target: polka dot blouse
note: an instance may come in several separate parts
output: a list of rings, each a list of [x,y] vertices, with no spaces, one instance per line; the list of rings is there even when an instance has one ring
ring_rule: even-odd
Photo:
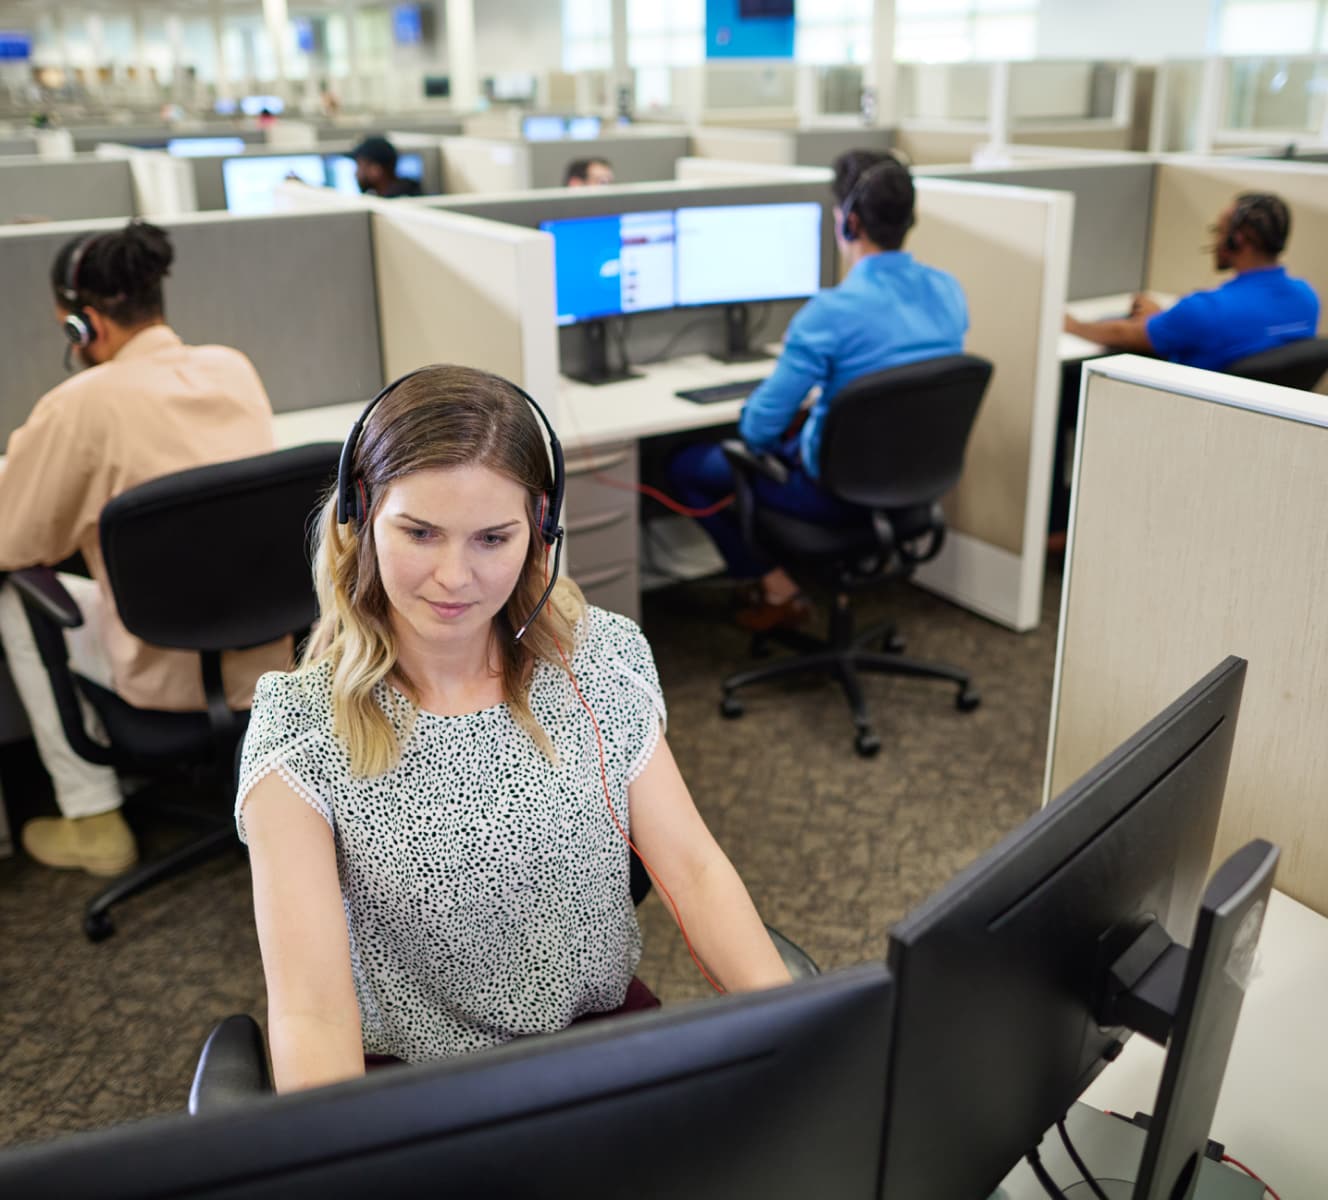
[[[451,718],[420,711],[412,722],[400,695],[383,683],[379,698],[404,740],[399,765],[379,777],[352,777],[348,753],[332,732],[329,664],[305,672],[265,674],[258,683],[243,753],[236,809],[239,837],[246,839],[243,805],[255,783],[273,771],[326,820],[333,831],[365,1051],[416,1061],[468,1052],[522,1035],[560,1030],[581,1014],[619,1007],[640,957],[640,935],[629,891],[628,851],[607,810],[593,728],[561,666],[539,663],[531,684],[531,710],[556,747],[559,763],[551,764],[503,704]],[[589,606],[580,625],[571,664],[603,735],[610,795],[623,829],[630,829],[627,790],[655,749],[666,714],[651,649],[638,627],[625,617]]]

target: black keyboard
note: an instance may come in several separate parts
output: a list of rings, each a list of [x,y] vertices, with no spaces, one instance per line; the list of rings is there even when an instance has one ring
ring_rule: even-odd
[[[675,393],[678,397],[698,404],[708,404],[743,398],[750,394],[757,386],[764,382],[764,378],[729,382],[708,387],[680,390]]]

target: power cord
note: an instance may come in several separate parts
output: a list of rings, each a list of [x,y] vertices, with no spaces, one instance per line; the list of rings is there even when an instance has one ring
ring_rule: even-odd
[[[1064,1193],[1050,1176],[1041,1160],[1039,1152],[1036,1147],[1029,1151],[1026,1157],[1029,1164],[1039,1182],[1052,1200],[1068,1200]]]
[[[1109,1200],[1105,1193],[1092,1174],[1071,1140],[1064,1117],[1056,1122],[1056,1126],[1063,1145],[1067,1153],[1094,1195],[1099,1200]]]

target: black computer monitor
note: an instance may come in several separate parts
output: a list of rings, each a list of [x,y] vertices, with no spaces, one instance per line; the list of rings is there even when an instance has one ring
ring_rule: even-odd
[[[227,210],[233,213],[265,213],[274,210],[274,191],[287,179],[295,178],[313,186],[325,186],[327,179],[326,167],[322,156],[316,153],[298,153],[287,155],[258,154],[222,159],[223,186]]]
[[[1189,942],[1207,874],[1222,803],[1246,663],[1230,657],[1064,793],[897,925],[891,933],[888,961],[896,980],[894,1048],[888,1075],[883,1200],[971,1200],[988,1196],[1105,1067],[1127,1037],[1124,997],[1112,993],[1111,970],[1135,954],[1144,968],[1155,965],[1169,941]]]
[[[402,1200],[440,1196],[514,1198],[675,1196],[703,1200],[745,1196],[876,1200],[891,989],[888,971],[875,963],[800,981],[784,988],[598,1022],[436,1064],[388,1069],[342,1085],[263,1100],[217,1115],[168,1118],[0,1154],[0,1196],[90,1200],[204,1197],[210,1200],[333,1200],[379,1196]]]

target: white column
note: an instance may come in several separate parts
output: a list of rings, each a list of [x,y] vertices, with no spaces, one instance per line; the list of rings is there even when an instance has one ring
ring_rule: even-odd
[[[895,47],[895,33],[896,7],[895,0],[874,0],[872,16],[872,36],[870,57],[864,73],[864,88],[871,88],[874,99],[873,124],[880,126],[895,124],[897,115]]]
[[[286,0],[262,0],[263,15],[269,39],[272,44],[277,82],[277,95],[287,98],[285,50],[289,15]]]
[[[223,0],[211,0],[210,11],[216,73],[215,95],[219,98],[231,98],[233,93],[230,77],[230,65],[227,59],[225,29],[225,8]]]
[[[136,70],[137,75],[135,91],[142,96],[152,95],[155,91],[152,79],[151,68],[147,61],[143,12],[137,5],[132,11],[133,51],[132,64]]]
[[[608,92],[608,103],[616,116],[618,106],[619,88],[632,88],[631,70],[629,65],[627,0],[611,0],[611,65]],[[629,101],[634,108],[634,96],[629,96]]]
[[[346,27],[348,62],[348,74],[342,99],[344,107],[348,109],[358,108],[362,102],[363,89],[357,25],[357,8],[354,0],[347,0],[342,9]]]
[[[170,49],[172,78],[171,87],[172,98],[178,102],[186,99],[185,63],[183,21],[179,15],[169,13],[165,18],[164,24]]]
[[[474,110],[479,103],[479,80],[477,68],[474,11],[474,0],[447,0],[446,7],[447,35],[447,57],[452,107],[458,111],[464,112]]]
[[[1195,132],[1195,145],[1186,148],[1199,153],[1208,153],[1211,149],[1221,118],[1221,107],[1223,84],[1225,75],[1223,59],[1213,56],[1204,62]]]
[[[988,149],[991,154],[999,156],[1007,150],[1010,139],[1010,78],[1011,64],[1007,62],[994,62],[989,65],[990,74],[988,111],[989,139]]]

